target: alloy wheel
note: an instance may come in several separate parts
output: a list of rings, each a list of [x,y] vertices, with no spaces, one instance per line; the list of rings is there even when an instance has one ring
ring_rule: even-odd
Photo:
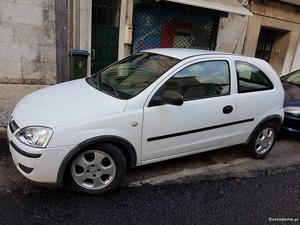
[[[97,190],[102,189],[106,187],[114,180],[116,173],[116,165],[113,159],[109,155],[102,151],[96,150],[89,150],[78,155],[74,160],[71,166],[71,174],[75,182],[80,186],[87,189],[93,190]]]
[[[258,136],[256,140],[255,146],[255,150],[257,153],[258,154],[263,154],[267,152],[272,146],[274,142],[275,138],[275,131],[270,127],[266,128],[258,135]]]

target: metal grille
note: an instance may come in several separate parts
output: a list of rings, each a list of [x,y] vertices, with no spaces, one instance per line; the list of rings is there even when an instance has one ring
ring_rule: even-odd
[[[134,16],[133,51],[134,53],[144,49],[155,48],[191,48],[213,50],[215,49],[219,20],[219,16],[215,15],[207,15],[202,13],[198,13],[194,11],[183,11],[183,9],[152,6],[136,4],[134,10]]]
[[[271,60],[270,59],[271,53],[275,35],[275,31],[268,29],[262,28],[260,32],[256,53],[255,57],[263,59],[267,61]]]
[[[118,59],[118,51],[119,31],[120,9],[120,0],[93,0],[92,27],[92,68],[91,66],[92,73],[95,73],[109,65],[114,62]]]
[[[92,12],[92,23],[93,25],[97,25],[111,27],[119,27],[120,0],[93,0],[92,5],[93,3]]]

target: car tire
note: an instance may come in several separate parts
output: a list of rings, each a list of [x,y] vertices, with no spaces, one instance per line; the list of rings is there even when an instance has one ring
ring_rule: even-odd
[[[276,140],[278,133],[278,127],[275,123],[269,122],[267,122],[258,128],[251,137],[250,141],[248,143],[245,147],[245,152],[250,156],[256,159],[263,159],[272,149],[276,141]]]
[[[70,161],[67,168],[65,179],[65,184],[72,190],[76,192],[88,194],[102,194],[113,190],[119,186],[122,180],[126,173],[127,168],[126,159],[124,155],[119,148],[112,144],[106,143],[102,143],[100,144],[94,145],[80,152],[73,157]]]

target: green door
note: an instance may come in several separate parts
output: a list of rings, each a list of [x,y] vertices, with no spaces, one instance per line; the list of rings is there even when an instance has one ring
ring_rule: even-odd
[[[92,59],[91,70],[92,74],[95,73],[111,64],[116,61],[117,61],[118,57],[119,26],[120,0],[114,0],[110,1],[102,0],[93,0],[92,25]]]

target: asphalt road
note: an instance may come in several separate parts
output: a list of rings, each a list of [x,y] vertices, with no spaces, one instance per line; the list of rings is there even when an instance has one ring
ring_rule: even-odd
[[[59,188],[40,187],[38,192],[27,194],[16,191],[12,193],[0,193],[0,224],[7,224],[124,224],[214,224],[232,225],[237,224],[299,224],[299,221],[286,223],[276,222],[269,222],[269,218],[282,217],[300,219],[300,168],[275,175],[244,179],[229,179],[214,181],[197,181],[197,178],[187,183],[162,184],[154,186],[148,185],[137,187],[120,189],[104,196],[85,196],[67,192]]]
[[[1,139],[0,137],[0,157],[3,156],[9,155],[9,152],[7,143],[7,139]]]
[[[181,177],[164,182],[156,182],[155,185],[145,184],[129,186],[123,185],[120,189],[103,196],[89,196],[72,193],[60,187],[46,185],[38,185],[23,178],[14,167],[4,141],[0,142],[0,192],[0,224],[87,224],[128,224],[132,225],[139,224],[202,224],[242,225],[253,224],[257,225],[274,224],[300,224],[300,164],[287,167],[283,169],[265,173],[257,173],[248,178],[231,178],[221,179],[217,177],[204,179],[201,173],[188,177]],[[256,163],[263,164],[270,164],[279,160],[271,155],[268,159],[259,161],[245,161],[244,154],[237,149],[228,149],[205,154],[197,155],[144,167],[130,171],[128,175],[133,180],[137,177],[145,178],[158,176],[166,171],[174,171],[177,176],[180,172],[176,172],[183,164],[190,164],[188,171],[186,166],[183,171],[200,172],[194,167],[199,166],[204,168],[208,167],[211,175],[213,167],[219,167],[214,173],[218,173],[222,170],[231,170],[235,168],[241,171]],[[295,158],[299,152],[298,137],[294,140],[282,140],[278,143],[274,154],[282,160],[287,160],[283,153],[289,152]],[[290,222],[270,222],[268,218],[283,218],[299,219],[298,221]],[[218,166],[232,162],[240,162],[241,158],[243,163],[226,167]],[[212,167],[210,161],[214,161]]]

